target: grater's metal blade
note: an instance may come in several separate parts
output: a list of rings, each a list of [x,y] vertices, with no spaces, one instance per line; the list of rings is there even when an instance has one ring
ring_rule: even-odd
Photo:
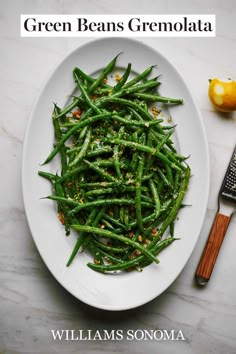
[[[236,203],[236,146],[235,148],[226,173],[221,187],[220,194],[222,198],[228,201]]]

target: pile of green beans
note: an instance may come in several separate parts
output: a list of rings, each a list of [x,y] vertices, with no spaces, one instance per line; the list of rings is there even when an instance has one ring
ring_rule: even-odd
[[[131,64],[127,65],[123,75],[116,80],[106,80],[113,78],[117,55],[105,68],[97,78],[91,77],[78,68],[74,68],[73,74],[79,93],[68,107],[62,109],[55,105],[52,117],[56,142],[52,151],[44,162],[48,163],[59,153],[62,168],[54,174],[40,170],[38,174],[52,182],[52,194],[46,198],[56,201],[59,219],[64,226],[67,236],[72,228],[77,231],[77,240],[67,264],[68,267],[81,249],[91,253],[94,260],[87,265],[95,271],[104,272],[135,269],[139,270],[153,262],[159,263],[157,256],[162,250],[176,240],[174,236],[174,224],[178,211],[183,205],[183,199],[188,187],[190,176],[190,169],[186,162],[186,158],[176,151],[172,139],[174,128],[164,124],[157,110],[155,115],[151,113],[152,102],[162,102],[162,104],[182,104],[183,100],[159,96],[157,89],[160,84],[158,77],[149,79],[153,66],[130,79]],[[116,82],[113,86],[107,83],[110,81]],[[165,236],[168,229],[169,237]]]

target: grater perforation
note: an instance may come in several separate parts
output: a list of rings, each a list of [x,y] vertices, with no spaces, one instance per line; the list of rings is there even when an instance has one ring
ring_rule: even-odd
[[[222,198],[231,202],[236,202],[236,148],[235,148],[226,173],[222,185],[221,189],[220,194]]]

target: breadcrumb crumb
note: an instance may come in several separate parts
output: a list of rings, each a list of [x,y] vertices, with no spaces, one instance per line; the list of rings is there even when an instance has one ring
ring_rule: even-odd
[[[138,241],[141,242],[143,241],[143,239],[141,235],[138,236]]]
[[[157,108],[158,107],[153,106],[151,109],[153,116],[156,117],[157,116],[159,112]]]
[[[120,74],[116,74],[115,77],[115,79],[117,82],[121,80],[121,78]]]
[[[58,214],[58,218],[62,225],[65,225],[65,220],[62,212],[60,211]]]
[[[76,119],[80,119],[80,118],[82,114],[82,110],[80,108],[76,111],[72,112],[72,116],[76,118]]]

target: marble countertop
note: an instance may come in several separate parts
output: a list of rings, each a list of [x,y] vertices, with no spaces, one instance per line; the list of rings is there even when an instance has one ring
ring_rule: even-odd
[[[10,0],[1,4],[0,17],[1,53],[0,60],[1,80],[0,155],[1,186],[0,213],[1,226],[0,231],[0,353],[14,354],[19,353],[83,353],[87,354],[112,353],[147,353],[178,354],[223,353],[232,354],[236,352],[236,284],[235,280],[236,266],[235,252],[236,248],[236,217],[232,219],[213,274],[206,288],[198,288],[194,282],[194,274],[217,209],[217,196],[225,170],[235,144],[236,136],[236,114],[225,115],[215,112],[212,108],[207,97],[208,79],[218,75],[223,78],[235,78],[236,38],[235,27],[236,9],[234,0],[216,1],[211,0],[201,1],[160,1],[142,0],[120,1],[118,6],[108,0],[92,1],[52,0],[45,2],[39,1]],[[78,38],[38,38],[32,39],[20,38],[19,22],[21,13],[134,13],[137,8],[139,13],[215,13],[217,22],[217,38],[142,39],[147,43],[156,48],[172,61],[184,78],[191,91],[202,114],[209,144],[211,171],[211,180],[208,207],[200,236],[192,255],[181,274],[165,293],[143,307],[128,311],[116,313],[97,310],[82,303],[65,291],[52,276],[44,264],[33,242],[24,212],[21,185],[21,163],[24,132],[33,104],[50,72],[62,57],[87,40]],[[182,330],[187,341],[74,341],[52,341],[51,329],[108,329],[170,329]]]

